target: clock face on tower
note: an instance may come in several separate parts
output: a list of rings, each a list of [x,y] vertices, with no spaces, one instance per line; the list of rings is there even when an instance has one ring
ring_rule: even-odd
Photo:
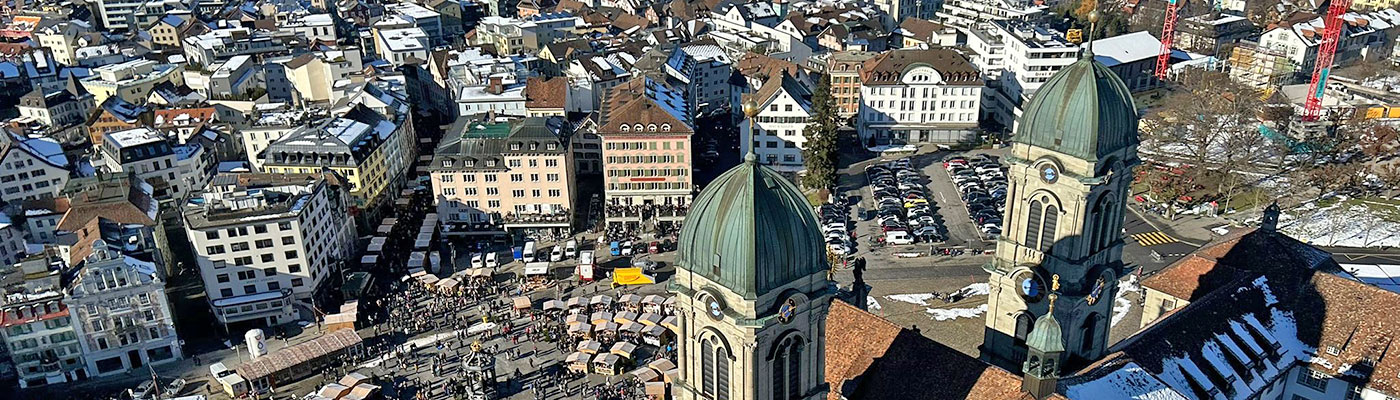
[[[1057,170],[1054,166],[1055,165],[1047,164],[1041,168],[1041,179],[1046,183],[1054,183],[1058,178],[1059,174]]]
[[[715,320],[720,320],[723,316],[723,307],[715,297],[709,297],[707,304],[708,313],[711,318]]]
[[[1028,303],[1035,303],[1042,299],[1045,295],[1046,286],[1043,279],[1037,274],[1032,271],[1024,271],[1015,275],[1013,279],[1017,287],[1018,294]]]

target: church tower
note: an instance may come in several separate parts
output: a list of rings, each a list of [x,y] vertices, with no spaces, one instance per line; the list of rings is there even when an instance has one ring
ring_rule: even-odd
[[[672,386],[675,398],[683,400],[760,400],[825,399],[828,388],[824,380],[825,330],[828,307],[835,290],[828,279],[826,249],[815,214],[798,188],[777,172],[759,164],[751,151],[743,163],[719,176],[696,197],[679,236],[676,274],[667,290],[675,294],[680,327],[678,356],[681,378]]]
[[[1119,276],[1124,275],[1121,229],[1133,166],[1138,165],[1138,116],[1127,86],[1105,66],[1095,60],[1091,49],[1084,52],[1079,60],[1053,75],[1030,100],[1013,136],[1011,151],[1003,160],[1009,167],[1007,200],[995,259],[984,267],[989,271],[991,288],[982,353],[985,360],[1014,371],[1027,359],[1027,341],[1042,316],[1053,311],[1057,327],[1062,325],[1063,362],[1072,366],[1101,357],[1105,351]],[[1058,296],[1050,296],[1051,279],[1058,275]]]

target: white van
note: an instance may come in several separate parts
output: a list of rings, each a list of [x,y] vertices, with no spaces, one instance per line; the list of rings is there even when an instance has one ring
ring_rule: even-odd
[[[530,241],[525,243],[522,256],[525,263],[530,263],[536,261],[536,242]]]
[[[478,253],[473,255],[471,259],[471,268],[481,268],[485,266],[483,255]]]
[[[565,257],[573,258],[578,256],[578,244],[577,240],[571,239],[566,242],[565,249]]]
[[[241,377],[221,363],[216,363],[209,365],[209,370],[211,374],[226,393],[231,397],[237,398],[248,392],[248,386],[246,381]]]
[[[496,268],[500,266],[497,252],[492,252],[486,253],[486,258],[485,262],[487,267],[492,268]]]
[[[902,245],[914,243],[914,238],[905,231],[889,231],[885,233],[886,243],[894,245]]]

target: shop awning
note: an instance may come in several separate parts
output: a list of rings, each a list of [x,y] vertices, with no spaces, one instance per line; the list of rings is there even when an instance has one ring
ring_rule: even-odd
[[[590,321],[594,324],[601,324],[607,322],[611,322],[613,318],[613,314],[610,312],[604,311],[600,311],[592,314]]]
[[[565,303],[561,301],[557,300],[549,300],[543,303],[542,309],[547,310],[563,310],[565,307]]]
[[[524,272],[524,274],[528,276],[537,275],[544,275],[548,274],[549,270],[549,262],[538,262],[536,263],[531,263],[526,265]]]
[[[661,305],[665,301],[664,297],[657,295],[647,295],[642,299],[642,303],[647,304],[657,305]]]
[[[596,341],[592,340],[588,340],[581,342],[576,346],[576,351],[589,354],[596,354],[601,350],[602,346],[601,342]]]
[[[617,313],[612,320],[620,324],[626,324],[631,323],[636,321],[638,314],[633,312],[628,311],[625,311]]]
[[[637,378],[643,382],[649,382],[657,379],[661,376],[657,372],[649,368],[645,367],[640,367],[627,373]]]
[[[522,296],[517,296],[512,299],[513,304],[516,309],[529,309],[531,306],[531,301],[528,297]]]
[[[597,295],[592,297],[589,301],[589,305],[610,305],[613,301],[612,297],[605,295]]]
[[[619,302],[631,305],[638,305],[641,301],[642,297],[638,295],[629,293],[623,295],[619,298]]]
[[[644,313],[639,317],[637,321],[646,325],[651,325],[653,326],[661,324],[662,318],[660,315],[653,313]]]
[[[627,358],[632,358],[633,352],[637,349],[637,345],[631,343],[625,342],[617,342],[610,348],[610,353],[615,354]]]
[[[680,330],[678,325],[678,321],[677,317],[673,316],[668,316],[663,318],[661,322],[661,326],[665,327],[672,330],[674,332],[679,332]]]

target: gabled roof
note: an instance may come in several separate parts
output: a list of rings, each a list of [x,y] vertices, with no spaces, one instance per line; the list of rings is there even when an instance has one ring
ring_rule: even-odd
[[[687,117],[685,100],[678,90],[647,77],[637,77],[612,89],[600,110],[602,121],[599,127],[600,134],[636,134],[635,130],[623,132],[620,126],[640,124],[644,126],[655,124],[659,126],[668,125],[672,128],[667,132],[656,131],[662,134],[683,134],[688,135],[694,132]]]
[[[944,81],[950,84],[975,84],[981,82],[979,70],[964,56],[951,49],[943,48],[931,49],[907,49],[888,51],[865,61],[861,70],[862,82],[866,84],[892,84],[900,82],[905,72],[917,66],[927,66],[937,71]]]

